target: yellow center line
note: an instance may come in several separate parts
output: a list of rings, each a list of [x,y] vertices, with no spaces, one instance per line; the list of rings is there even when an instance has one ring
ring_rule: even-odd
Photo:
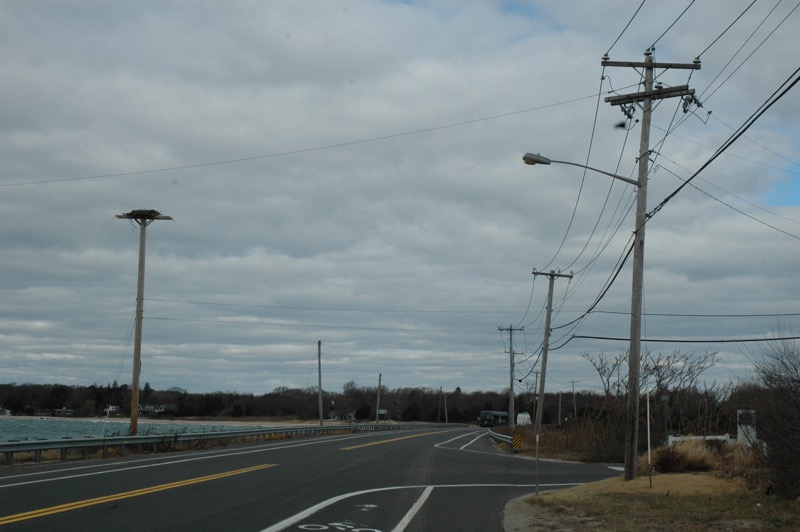
[[[91,499],[84,500],[7,516],[0,518],[0,526],[21,521],[37,518],[105,503],[149,494],[199,483],[206,482],[273,467],[277,464],[263,464],[257,466],[200,477],[150,487]]]
[[[377,441],[363,444],[340,448],[340,450],[344,451],[348,451],[362,448],[376,445],[380,445],[384,444],[408,439],[437,434],[441,434],[443,432],[449,432],[447,431],[438,431],[434,432],[430,432],[394,438],[392,439]]]

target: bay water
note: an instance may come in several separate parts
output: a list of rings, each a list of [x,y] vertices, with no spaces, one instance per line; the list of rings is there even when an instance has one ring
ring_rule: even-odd
[[[54,440],[66,438],[74,438],[128,436],[130,420],[118,418],[65,418],[14,416],[0,416],[0,442],[38,440]],[[211,423],[191,421],[155,421],[139,418],[137,435],[149,435],[217,432],[260,428],[264,425],[250,424]]]

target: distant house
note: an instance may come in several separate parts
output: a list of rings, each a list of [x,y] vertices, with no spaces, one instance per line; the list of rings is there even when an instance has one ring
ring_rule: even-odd
[[[12,414],[11,410],[0,408],[0,416],[8,416],[12,415]]]
[[[106,414],[110,414],[117,413],[120,411],[120,407],[115,405],[109,405],[105,407],[104,411]]]
[[[67,407],[63,407],[59,409],[53,409],[52,411],[52,415],[58,417],[69,417],[73,415],[74,411],[73,409],[65,408]]]

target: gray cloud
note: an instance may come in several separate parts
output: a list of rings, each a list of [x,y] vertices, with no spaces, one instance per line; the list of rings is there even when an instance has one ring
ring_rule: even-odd
[[[634,12],[629,2],[521,3],[269,2],[111,4],[79,1],[5,4],[0,9],[3,67],[0,133],[0,328],[0,359],[4,382],[102,383],[129,380],[139,229],[113,215],[148,207],[175,217],[149,226],[142,379],[156,388],[262,393],[280,386],[316,386],[316,340],[323,340],[323,387],[336,391],[350,379],[362,385],[411,386],[498,390],[508,386],[507,336],[498,327],[526,326],[514,339],[521,360],[516,377],[529,379],[542,337],[546,281],[531,276],[532,268],[575,271],[574,280],[556,282],[557,311],[548,371],[548,389],[597,388],[600,383],[582,354],[625,350],[627,342],[568,338],[572,335],[628,337],[631,278],[629,263],[595,310],[576,328],[563,326],[586,312],[612,274],[633,227],[630,186],[569,166],[526,167],[520,157],[528,150],[634,176],[640,129],[615,129],[623,115],[601,100],[611,92],[636,92],[640,73],[628,68],[601,68],[600,61]],[[760,338],[780,326],[791,330],[799,287],[795,274],[800,196],[769,205],[777,185],[791,191],[797,172],[798,105],[789,94],[697,179],[686,188],[647,224],[644,337],[659,339]],[[650,180],[650,209],[687,179],[792,72],[780,52],[798,47],[790,19],[767,38],[790,8],[780,8],[737,54],[769,9],[756,5],[704,55],[698,72],[668,71],[659,79],[667,85],[690,83],[705,105],[685,115],[675,100],[663,100],[654,114],[651,146],[660,152]],[[695,5],[656,45],[656,60],[688,64],[705,49],[750,2]],[[684,7],[648,4],[611,50],[612,59],[637,61]],[[740,343],[652,343],[647,350],[720,350],[721,363],[708,377],[724,381],[749,370]]]

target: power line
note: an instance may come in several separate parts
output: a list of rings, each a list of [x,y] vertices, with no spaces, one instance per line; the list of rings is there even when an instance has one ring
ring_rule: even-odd
[[[729,30],[737,23],[756,2],[758,0],[753,0],[739,15],[725,30],[711,42],[711,44],[699,54],[696,56],[699,58],[712,47],[716,44],[718,40],[724,36],[727,32]]]
[[[650,50],[654,50],[656,45],[673,27],[682,17],[695,2],[695,0],[692,0],[689,4],[684,10],[656,40],[657,41],[653,42],[649,48]]]
[[[331,329],[358,330],[383,331],[390,332],[419,332],[434,333],[487,335],[492,333],[485,331],[452,330],[438,329],[401,328],[379,327],[350,326],[340,325],[328,325],[301,323],[281,323],[261,321],[220,320],[166,317],[158,317],[152,316],[143,318],[146,319],[160,321],[173,321],[226,324],[259,326],[282,327],[324,328]]]
[[[753,314],[691,314],[669,313],[642,313],[646,316],[671,317],[679,317],[684,318],[688,317],[695,318],[746,318],[769,317],[783,317],[800,316],[800,313],[777,313],[761,314],[757,313]],[[603,314],[629,315],[631,312],[619,311],[613,311],[593,310],[592,313]]]
[[[357,308],[315,307],[266,305],[226,303],[184,300],[145,298],[150,301],[188,304],[195,305],[218,306],[253,308],[275,309],[282,310],[305,310],[338,312],[401,313],[424,313],[461,314],[509,314],[517,312],[515,311],[487,310],[486,311],[474,310],[446,310],[426,309],[422,310],[416,309],[404,309],[368,308]]]
[[[717,343],[745,343],[764,342],[788,340],[799,340],[800,336],[791,336],[789,337],[754,338],[742,339],[648,339],[642,339],[643,342],[660,343],[708,343],[712,344]],[[599,340],[622,341],[629,341],[629,338],[621,337],[590,336],[588,335],[573,335],[570,339],[590,339]]]
[[[797,76],[793,81],[792,77],[797,75],[800,70],[798,67],[781,85],[745,122],[728,140],[724,142],[710,158],[691,176],[656,206],[647,216],[647,222],[657,213],[683,189],[687,185],[704,170],[752,126],[763,114],[783,97],[800,80]]]
[[[7,183],[0,184],[0,187],[14,187],[44,184],[101,179],[168,172],[205,167],[231,164],[301,154],[403,137],[473,124],[540,110],[552,107],[574,103],[584,100],[599,97],[595,94],[521,110],[438,126],[356,140],[337,143],[327,145],[246,157],[150,169],[67,178],[46,179],[35,181]]]
[[[690,186],[699,192],[716,201],[736,212],[756,222],[776,231],[796,239],[800,240],[800,236],[795,235],[777,227],[755,217],[727,203],[694,185],[695,184],[690,184]],[[664,166],[659,164],[655,167],[665,170],[680,180],[685,182],[685,180]]]
[[[627,30],[641,9],[645,5],[646,0],[642,0],[641,4],[639,6],[631,17],[630,19],[618,36],[614,41],[607,51],[606,55],[610,54],[611,50],[617,43],[623,35]]]

